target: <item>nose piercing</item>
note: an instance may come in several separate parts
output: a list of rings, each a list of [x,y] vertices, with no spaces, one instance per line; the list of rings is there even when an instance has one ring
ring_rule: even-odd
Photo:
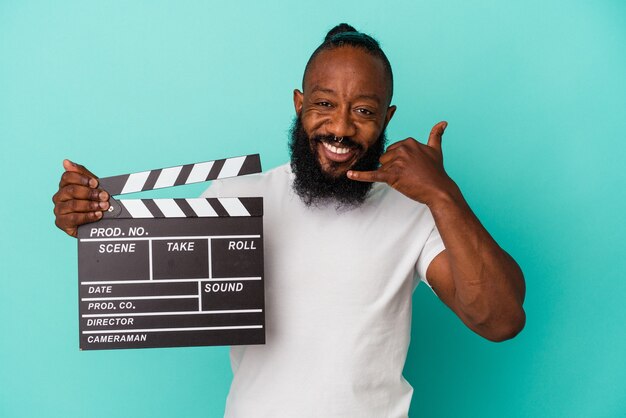
[[[336,142],[342,143],[341,142],[343,141],[344,137],[337,137],[335,136],[334,138]]]

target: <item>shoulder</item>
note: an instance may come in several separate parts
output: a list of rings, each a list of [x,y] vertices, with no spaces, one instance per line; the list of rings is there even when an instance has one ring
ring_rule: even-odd
[[[385,183],[374,183],[368,197],[367,203],[368,205],[384,207],[385,210],[389,210],[402,212],[406,211],[411,212],[429,210],[425,204],[418,202],[407,197],[394,189]]]
[[[386,184],[382,183],[375,183],[372,187],[366,203],[363,208],[363,215],[373,218],[378,222],[385,225],[390,229],[396,228],[403,229],[411,229],[415,228],[431,230],[434,226],[434,220],[429,208],[425,204],[412,200]]]
[[[292,180],[292,172],[289,164],[284,164],[262,173],[229,178],[218,180],[214,180],[206,191],[202,195],[202,197],[211,197],[215,196],[228,197],[265,196],[273,190],[276,189],[288,188]]]

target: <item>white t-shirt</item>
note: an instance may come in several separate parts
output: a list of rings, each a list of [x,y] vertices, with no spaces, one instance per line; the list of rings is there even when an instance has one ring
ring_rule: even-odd
[[[315,417],[407,417],[413,389],[402,376],[410,338],[412,294],[420,278],[425,281],[425,273],[431,261],[444,247],[429,209],[424,205],[409,199],[384,184],[375,183],[362,207],[338,212],[334,207],[307,207],[291,189],[293,175],[288,164],[265,173],[214,182],[203,196],[236,197],[262,196],[264,200],[264,235],[266,345],[232,346],[231,359],[234,376],[226,407],[226,417],[248,418]]]

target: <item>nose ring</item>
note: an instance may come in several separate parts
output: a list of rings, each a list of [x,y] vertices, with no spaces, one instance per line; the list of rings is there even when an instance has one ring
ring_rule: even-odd
[[[336,142],[342,143],[341,142],[343,141],[344,137],[337,137],[335,136],[334,138]]]

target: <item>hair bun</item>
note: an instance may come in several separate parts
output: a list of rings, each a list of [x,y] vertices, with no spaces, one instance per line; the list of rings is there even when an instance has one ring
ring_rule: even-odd
[[[341,23],[330,30],[327,34],[324,40],[324,42],[328,42],[329,41],[336,35],[341,33],[350,32],[358,32],[355,28],[350,25],[346,23]]]

